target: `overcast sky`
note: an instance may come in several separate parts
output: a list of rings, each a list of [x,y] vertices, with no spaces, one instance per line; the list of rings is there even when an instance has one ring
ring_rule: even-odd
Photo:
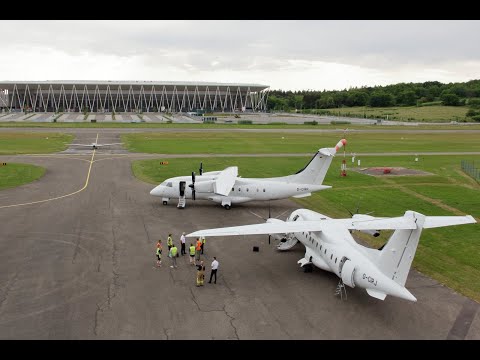
[[[0,55],[0,80],[135,80],[158,81],[195,81],[266,84],[272,89],[293,90],[326,90],[409,82],[439,81],[445,83],[480,79],[480,21],[391,21],[287,20],[183,21],[169,20],[147,21],[73,21],[18,21],[0,20],[0,32],[2,36]]]

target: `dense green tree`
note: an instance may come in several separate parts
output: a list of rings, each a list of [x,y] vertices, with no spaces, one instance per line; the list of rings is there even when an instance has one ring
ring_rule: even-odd
[[[458,106],[459,104],[459,97],[455,94],[448,92],[443,92],[441,96],[440,97],[441,100],[443,105],[450,106]]]

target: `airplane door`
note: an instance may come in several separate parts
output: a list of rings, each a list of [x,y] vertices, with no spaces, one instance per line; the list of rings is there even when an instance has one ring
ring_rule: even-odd
[[[180,181],[179,184],[179,192],[181,197],[185,196],[186,181]]]

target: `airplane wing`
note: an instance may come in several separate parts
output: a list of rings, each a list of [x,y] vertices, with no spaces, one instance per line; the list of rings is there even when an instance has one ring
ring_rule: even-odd
[[[377,230],[394,229],[415,229],[417,226],[414,220],[401,217],[393,218],[374,218],[374,220],[369,220],[355,221],[350,218],[346,219],[340,219],[318,220],[310,221],[270,222],[252,225],[239,226],[211,229],[200,230],[187,235],[187,237],[210,236],[252,235],[299,232],[310,231],[322,231],[326,228],[331,229],[336,227],[340,227],[350,230],[369,230],[373,229]]]
[[[269,223],[271,222],[258,224],[211,229],[200,230],[186,235],[187,237],[210,236],[248,235],[272,234],[279,233],[286,233],[308,231],[321,231],[324,226],[323,221],[308,221],[284,222],[277,221]]]
[[[227,196],[230,192],[235,182],[238,175],[238,169],[237,165],[232,167],[229,167],[220,172],[220,173],[216,179],[214,185],[214,192],[217,194]]]

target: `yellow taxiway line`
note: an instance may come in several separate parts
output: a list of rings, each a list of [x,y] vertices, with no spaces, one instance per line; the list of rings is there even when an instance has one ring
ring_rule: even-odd
[[[93,149],[93,151],[92,156],[90,160],[90,164],[87,175],[86,181],[83,187],[80,189],[74,192],[60,196],[52,198],[37,201],[25,203],[15,204],[10,205],[0,206],[0,209],[5,208],[15,207],[29,205],[41,203],[60,199],[74,195],[86,189],[88,185],[92,166],[94,161],[93,161],[95,154],[96,149]],[[98,132],[97,135],[96,142],[97,144],[98,138]]]

